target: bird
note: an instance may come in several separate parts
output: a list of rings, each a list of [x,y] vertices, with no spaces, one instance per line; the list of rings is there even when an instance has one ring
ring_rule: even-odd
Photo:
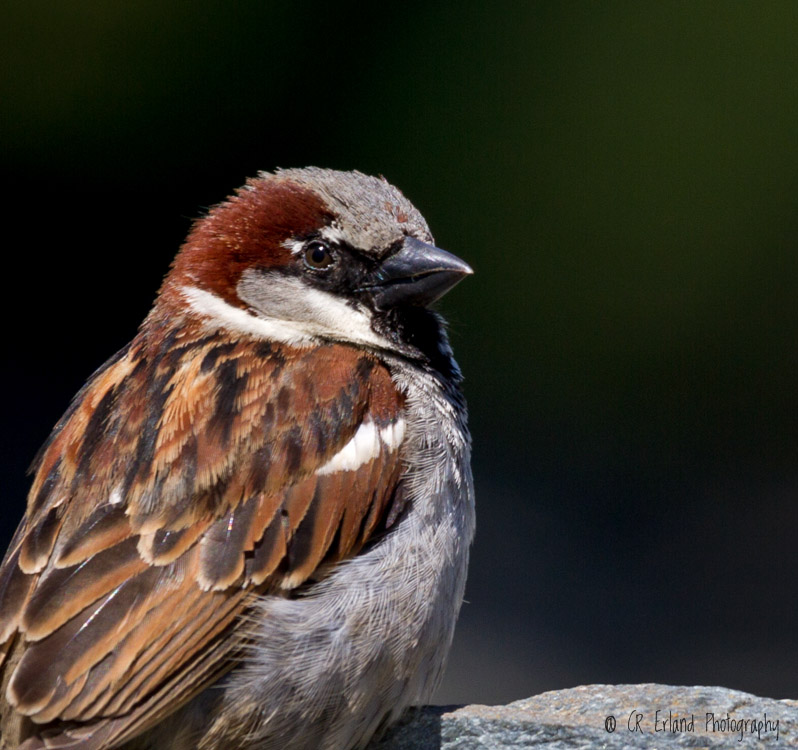
[[[35,458],[27,508],[0,568],[0,749],[5,750],[277,750],[346,750],[363,747],[401,717],[408,707],[428,702],[442,675],[463,597],[475,521],[471,444],[461,375],[435,302],[473,271],[465,261],[437,247],[422,214],[386,179],[361,173],[309,167],[261,172],[194,222],[134,339],[89,377]]]

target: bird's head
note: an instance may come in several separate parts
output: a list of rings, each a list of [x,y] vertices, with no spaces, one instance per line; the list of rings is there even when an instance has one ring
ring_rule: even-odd
[[[459,258],[434,246],[427,223],[415,207],[388,181],[359,173],[309,168],[262,173],[196,223],[165,281],[156,310],[181,308],[208,324],[293,345],[303,345],[326,340],[407,353],[413,342],[406,319],[418,320],[418,314],[473,270]]]

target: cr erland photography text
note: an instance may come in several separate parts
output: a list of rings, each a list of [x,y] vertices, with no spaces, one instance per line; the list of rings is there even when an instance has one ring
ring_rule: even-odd
[[[747,738],[779,740],[780,732],[780,720],[765,713],[757,716],[739,716],[727,711],[723,712],[706,711],[697,713],[678,712],[668,709],[658,709],[650,714],[633,709],[626,716],[626,731],[634,733],[674,734],[722,734],[735,736],[739,743]],[[605,721],[605,727],[608,732],[614,732],[624,726],[611,715]]]

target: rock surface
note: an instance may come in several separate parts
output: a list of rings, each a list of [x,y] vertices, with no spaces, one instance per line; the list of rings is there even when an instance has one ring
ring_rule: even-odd
[[[497,750],[525,748],[548,748],[555,750],[578,748],[664,748],[671,747],[732,748],[776,748],[798,747],[798,701],[770,699],[720,687],[682,687],[653,684],[636,685],[592,685],[550,692],[503,706],[427,707],[413,711],[381,741],[371,744],[368,750]]]

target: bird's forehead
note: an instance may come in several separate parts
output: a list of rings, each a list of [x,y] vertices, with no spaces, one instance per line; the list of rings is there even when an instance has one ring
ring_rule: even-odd
[[[412,236],[426,242],[432,242],[432,237],[426,222],[418,210],[393,186],[383,179],[368,176],[358,172],[344,172],[315,168],[280,170],[278,176],[314,191],[322,200],[334,219],[321,233],[332,242],[344,242],[364,251],[381,252],[405,236]]]

